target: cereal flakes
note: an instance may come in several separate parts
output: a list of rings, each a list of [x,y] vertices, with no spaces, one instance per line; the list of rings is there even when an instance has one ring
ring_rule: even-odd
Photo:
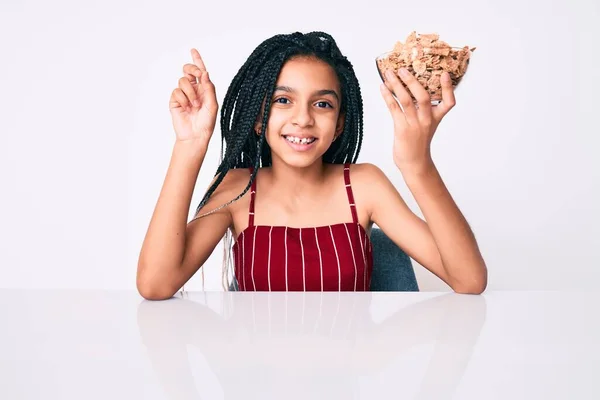
[[[449,72],[454,88],[460,83],[467,70],[471,53],[476,49],[466,46],[456,49],[440,39],[438,34],[417,34],[414,30],[407,38],[405,43],[398,41],[391,52],[382,57],[377,59],[377,65],[381,75],[387,70],[390,69],[397,73],[402,66],[412,73],[431,95],[431,100],[435,102],[442,100],[441,89],[441,74],[445,71]],[[411,97],[416,101],[414,97],[411,92]]]

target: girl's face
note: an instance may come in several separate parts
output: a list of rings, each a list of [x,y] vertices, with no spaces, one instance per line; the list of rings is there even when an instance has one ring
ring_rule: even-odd
[[[295,167],[306,167],[311,165],[322,157],[333,141],[343,130],[344,115],[340,114],[341,98],[340,84],[336,74],[331,66],[324,62],[315,58],[297,57],[287,61],[282,68],[276,84],[276,89],[271,100],[271,109],[267,127],[266,139],[271,149],[273,163],[280,161]]]

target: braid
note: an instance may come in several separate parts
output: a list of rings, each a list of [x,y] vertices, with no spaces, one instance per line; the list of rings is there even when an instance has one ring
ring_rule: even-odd
[[[341,164],[346,162],[355,163],[361,148],[363,135],[363,102],[359,84],[352,65],[339,49],[333,37],[323,32],[311,32],[306,34],[296,33],[276,35],[266,40],[255,49],[233,79],[226,93],[221,110],[221,160],[215,175],[216,179],[206,192],[196,210],[197,215],[224,178],[228,171],[232,169],[254,167],[247,185],[241,193],[233,199],[215,209],[194,218],[199,218],[213,213],[233,203],[245,195],[251,187],[259,168],[270,166],[272,162],[271,150],[266,140],[266,132],[276,80],[285,62],[293,56],[308,56],[317,58],[329,64],[335,71],[340,82],[341,92],[341,107],[340,112],[345,114],[344,129],[338,140],[334,141],[323,157],[323,161],[327,163]],[[261,131],[258,136],[254,130],[257,120],[261,122]],[[260,114],[264,102],[264,111]]]

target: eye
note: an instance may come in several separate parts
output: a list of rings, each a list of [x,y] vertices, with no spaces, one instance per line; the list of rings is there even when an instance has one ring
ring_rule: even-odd
[[[279,97],[281,98],[278,98],[273,101],[274,103],[283,104],[288,104],[284,102],[280,102],[280,100],[290,101],[288,99],[284,97]]]
[[[318,108],[325,108],[329,107],[330,108],[335,108],[328,102],[324,101],[321,101],[316,103],[317,104],[325,104],[325,106],[321,107]]]

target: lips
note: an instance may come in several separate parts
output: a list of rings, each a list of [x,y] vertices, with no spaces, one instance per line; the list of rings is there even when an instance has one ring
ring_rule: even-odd
[[[291,143],[300,144],[309,144],[315,141],[317,139],[316,138],[308,136],[303,137],[299,136],[289,135],[284,135],[284,138]]]
[[[302,137],[301,136],[283,135],[282,138],[290,147],[296,151],[306,151],[312,148],[318,139],[313,137],[308,136]]]

